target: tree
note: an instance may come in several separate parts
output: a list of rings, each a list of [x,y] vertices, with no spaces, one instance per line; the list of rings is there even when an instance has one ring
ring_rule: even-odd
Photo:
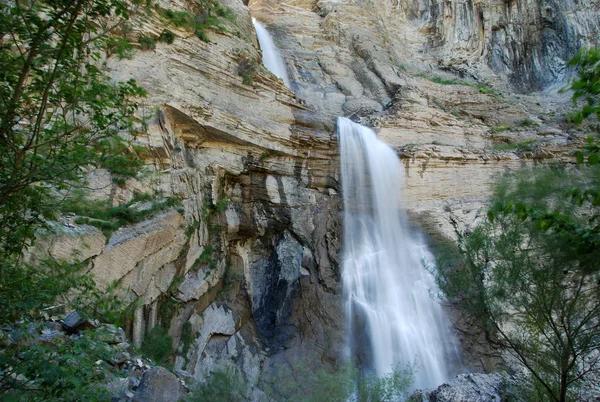
[[[100,381],[105,376],[95,363],[105,351],[94,350],[94,344],[84,337],[68,341],[53,348],[40,345],[31,345],[27,337],[30,322],[37,320],[44,309],[58,302],[78,301],[77,305],[103,319],[116,319],[112,308],[120,303],[114,298],[106,298],[97,291],[91,278],[81,274],[82,265],[71,265],[49,260],[32,267],[21,260],[22,252],[34,239],[36,230],[45,225],[46,220],[55,217],[57,201],[66,190],[82,185],[86,170],[94,166],[110,166],[124,158],[131,161],[135,156],[125,142],[134,135],[132,129],[136,107],[135,98],[145,94],[133,81],[112,83],[97,66],[108,33],[130,16],[127,4],[124,0],[15,0],[0,2],[0,306],[3,312],[0,322],[0,392],[3,400],[102,400],[100,391],[92,389],[91,384]]]
[[[451,302],[473,314],[479,324],[490,340],[510,353],[529,370],[540,400],[568,401],[577,385],[599,369],[599,357],[596,352],[600,344],[600,277],[597,264],[600,249],[592,245],[600,239],[586,234],[597,230],[597,217],[585,203],[579,206],[577,200],[568,198],[565,184],[585,179],[576,174],[561,170],[525,170],[515,177],[505,180],[496,191],[494,206],[484,221],[461,239],[459,248],[441,258],[435,273],[439,287]]]
[[[571,115],[570,119],[576,123],[580,123],[587,118],[595,115],[598,120],[600,120],[600,48],[582,49],[568,64],[571,68],[578,68],[577,78],[573,80],[569,88],[573,91],[573,100],[576,105],[581,100],[585,101],[585,106],[579,111]]]
[[[562,402],[576,398],[577,386],[600,371],[600,287],[600,148],[596,140],[590,138],[586,147],[575,153],[579,168],[559,167],[528,169],[503,179],[496,187],[491,207],[484,221],[462,237],[458,247],[449,246],[440,256],[437,266],[433,271],[440,289],[448,301],[471,313],[491,341],[513,355],[529,372],[534,399]],[[600,75],[599,50],[581,51],[570,63],[580,67],[577,78],[572,84],[574,101],[584,98],[587,104],[573,117],[576,123],[599,113]]]
[[[107,33],[128,17],[127,3],[120,0],[18,0],[0,3],[0,227],[0,262],[6,266],[8,257],[18,255],[28,239],[32,239],[35,229],[47,218],[53,216],[54,194],[81,182],[84,167],[102,164],[123,139],[118,134],[130,129],[136,105],[131,99],[143,95],[144,91],[133,82],[112,83],[97,66],[101,49]],[[108,23],[116,17],[118,22]]]

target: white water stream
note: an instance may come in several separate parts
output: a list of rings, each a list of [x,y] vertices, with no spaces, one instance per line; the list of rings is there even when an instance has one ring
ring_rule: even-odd
[[[285,85],[290,89],[290,83],[285,64],[283,59],[273,41],[272,37],[263,25],[254,18],[252,18],[253,23],[255,28],[262,53],[262,61],[264,66],[273,74],[284,81]]]
[[[352,357],[364,369],[382,376],[397,367],[404,368],[407,364],[416,363],[415,379],[411,388],[433,388],[449,378],[448,361],[457,361],[456,345],[446,316],[440,305],[431,298],[429,291],[436,285],[422,262],[431,257],[424,242],[409,228],[406,216],[401,207],[404,172],[396,153],[386,144],[378,139],[372,130],[344,118],[338,118],[338,136],[340,145],[342,185],[344,204],[344,249],[342,276],[350,335],[349,345]]]
[[[459,362],[455,339],[444,311],[430,296],[430,290],[436,287],[433,279],[423,266],[423,260],[431,260],[431,255],[418,233],[410,229],[405,215],[401,208],[401,195],[403,187],[404,171],[396,154],[390,147],[378,139],[373,131],[345,118],[338,118],[338,135],[340,146],[342,183],[344,203],[344,253],[342,265],[342,277],[348,324],[351,359],[365,371],[381,376],[396,368],[402,368],[415,363],[415,378],[410,389],[435,387],[449,379],[448,364]],[[262,51],[264,66],[290,86],[285,64],[268,31],[253,18],[254,24]]]

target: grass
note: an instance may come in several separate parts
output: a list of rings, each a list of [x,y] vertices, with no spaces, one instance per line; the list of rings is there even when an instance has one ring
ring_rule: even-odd
[[[442,85],[448,85],[467,86],[475,88],[482,94],[488,94],[494,96],[500,97],[503,95],[499,92],[494,90],[488,86],[483,84],[478,83],[474,83],[460,79],[452,78],[447,78],[438,76],[430,75],[424,73],[420,73],[415,76],[427,79],[435,83]]]
[[[519,127],[538,127],[539,125],[539,124],[528,118],[521,120],[518,124]]]
[[[217,262],[215,258],[215,252],[214,248],[210,245],[206,245],[203,251],[200,255],[189,270],[193,272],[197,272],[203,265],[208,265],[210,270],[217,268]]]
[[[499,133],[507,131],[511,131],[515,130],[515,128],[511,126],[501,125],[497,126],[495,126],[491,127],[491,131],[495,133]]]
[[[201,40],[208,43],[211,42],[206,31],[210,29],[214,29],[218,32],[229,32],[227,28],[222,24],[227,21],[235,25],[236,19],[233,9],[226,7],[222,7],[217,1],[211,0],[200,0],[199,3],[201,10],[198,14],[182,11],[176,11],[163,8],[157,5],[155,7],[158,13],[164,17],[177,27],[183,27],[192,29],[197,37]]]
[[[117,206],[112,206],[109,201],[101,200],[86,200],[84,194],[80,192],[76,192],[72,196],[65,199],[59,206],[59,210],[64,213],[72,213],[78,216],[74,222],[78,224],[86,224],[94,226],[102,230],[108,240],[113,232],[123,226],[134,224],[145,220],[159,212],[170,208],[180,206],[182,201],[175,197],[169,197],[158,200],[153,196],[149,194],[141,194],[137,195],[128,203]],[[133,207],[135,203],[152,201],[151,205],[147,208],[142,210]]]
[[[490,128],[493,133],[499,133],[507,131],[521,131],[527,128],[539,127],[539,124],[528,118],[526,118],[518,122],[516,126],[502,125],[494,126]]]
[[[500,143],[494,145],[494,149],[498,151],[509,151],[518,150],[524,152],[530,152],[534,150],[532,146],[536,141],[535,139],[531,139],[520,142],[516,143]]]

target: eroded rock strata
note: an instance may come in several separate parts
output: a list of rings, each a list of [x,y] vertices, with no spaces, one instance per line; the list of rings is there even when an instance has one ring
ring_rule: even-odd
[[[338,362],[344,342],[343,314],[340,303],[341,206],[335,118],[342,114],[371,126],[400,153],[405,165],[407,189],[405,196],[410,216],[424,232],[452,239],[476,220],[495,176],[523,165],[565,159],[585,133],[565,126],[561,116],[568,104],[568,95],[555,92],[569,78],[565,63],[581,46],[598,44],[600,22],[598,4],[592,1],[486,0],[431,1],[427,0],[372,1],[260,0],[223,0],[221,5],[233,9],[236,20],[223,31],[207,30],[209,42],[202,41],[189,29],[176,27],[158,13],[136,14],[125,37],[133,43],[142,34],[158,36],[166,26],[175,33],[174,44],[158,43],[155,50],[137,50],[130,60],[108,57],[104,67],[114,80],[134,79],[149,92],[138,113],[145,129],[135,142],[144,148],[146,166],[137,177],[115,185],[108,171],[90,171],[91,197],[122,205],[143,192],[158,198],[175,197],[180,205],[157,213],[142,222],[105,235],[93,226],[76,224],[73,216],[63,216],[55,234],[43,240],[51,256],[84,259],[101,288],[115,284],[122,297],[137,306],[126,330],[137,346],[154,326],[166,327],[178,346],[174,370],[182,378],[200,380],[217,365],[235,364],[252,384],[257,382],[261,374],[300,355],[330,364]],[[291,89],[258,65],[260,52],[251,21],[251,14],[266,24],[283,53],[293,83]],[[466,363],[474,369],[486,370],[498,362],[477,345],[465,339]],[[195,12],[193,1],[161,2],[160,7]],[[150,207],[141,202],[131,207],[140,210]],[[253,68],[249,83],[243,74]]]

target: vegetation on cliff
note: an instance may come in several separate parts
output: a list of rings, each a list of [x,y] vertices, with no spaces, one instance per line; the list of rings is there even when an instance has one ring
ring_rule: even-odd
[[[483,222],[462,237],[458,248],[452,246],[450,251],[442,254],[435,272],[440,288],[451,302],[472,313],[490,341],[498,345],[515,357],[529,371],[529,388],[519,390],[520,396],[536,400],[568,401],[579,398],[578,388],[587,380],[593,380],[600,369],[600,266],[600,158],[598,142],[590,137],[588,145],[575,153],[578,167],[552,166],[523,170],[500,181],[492,200],[492,206]],[[598,114],[600,79],[600,64],[597,50],[582,51],[572,62],[580,65],[578,77],[573,83],[574,100],[585,99],[586,104],[573,120],[580,122],[585,118]]]
[[[0,5],[0,303],[3,313],[0,321],[3,331],[0,359],[0,392],[15,400],[71,400],[76,397],[96,401],[100,393],[89,386],[104,377],[95,365],[102,351],[91,348],[92,342],[85,337],[58,343],[32,345],[30,323],[44,319],[69,306],[105,322],[118,322],[118,300],[99,293],[90,277],[81,274],[82,265],[45,259],[33,266],[24,261],[22,253],[34,240],[36,231],[54,217],[61,199],[73,189],[83,185],[85,170],[94,167],[135,165],[136,153],[129,144],[135,135],[134,124],[135,98],[144,96],[144,91],[134,81],[112,83],[97,66],[107,34],[128,18],[130,11],[126,2],[101,0],[49,1],[4,1]]]

